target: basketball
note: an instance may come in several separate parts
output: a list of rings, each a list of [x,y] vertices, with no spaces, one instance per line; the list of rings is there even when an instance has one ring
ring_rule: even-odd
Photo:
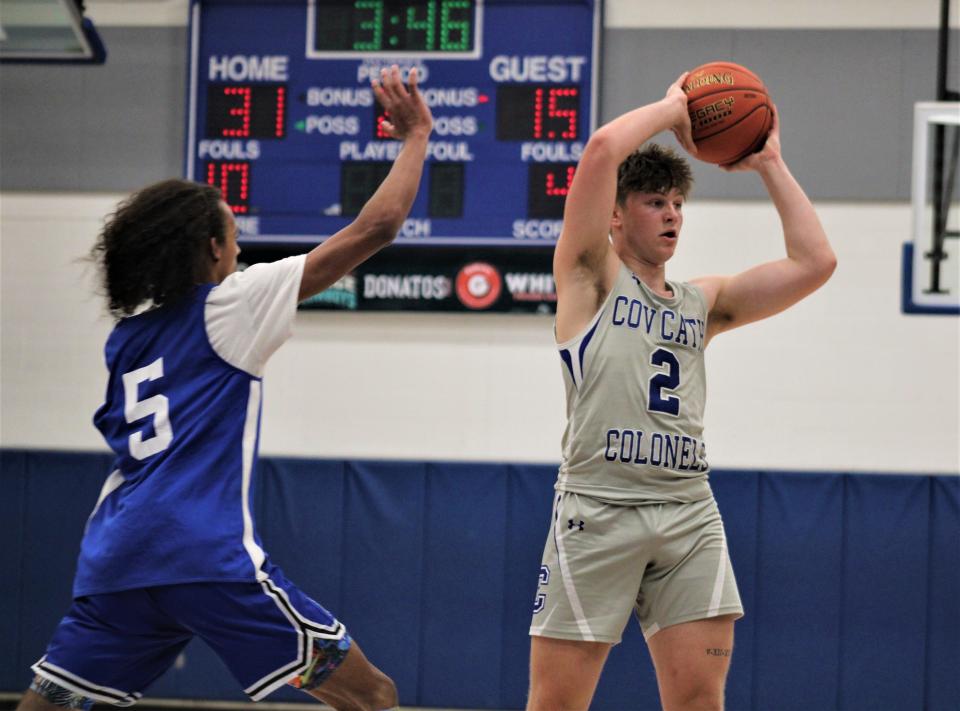
[[[690,72],[682,87],[687,96],[688,110],[691,121],[693,138],[698,150],[697,158],[706,162],[723,165],[733,163],[762,148],[773,122],[772,105],[765,86],[759,76],[739,64],[718,61],[701,65]]]

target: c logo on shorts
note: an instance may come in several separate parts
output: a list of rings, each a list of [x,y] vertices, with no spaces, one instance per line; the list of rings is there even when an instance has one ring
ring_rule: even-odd
[[[549,583],[550,575],[550,567],[544,564],[540,566],[540,571],[538,581],[538,588]],[[535,598],[533,614],[537,614],[543,610],[545,606],[545,593],[538,593]]]
[[[550,577],[550,571],[549,566],[544,564],[540,566],[539,580],[538,585],[545,585],[549,583]]]
[[[533,612],[534,615],[540,612],[544,609],[545,605],[545,594],[540,593],[536,595],[534,607]]]
[[[502,288],[502,282],[499,272],[491,265],[481,262],[474,262],[463,267],[457,275],[455,285],[456,293],[459,299],[466,307],[476,310],[486,309],[494,303],[499,298]]]

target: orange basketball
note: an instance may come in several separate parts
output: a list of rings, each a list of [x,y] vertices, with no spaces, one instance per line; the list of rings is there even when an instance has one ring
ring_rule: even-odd
[[[692,125],[693,138],[698,150],[697,158],[707,162],[722,165],[736,162],[751,153],[761,149],[772,126],[773,118],[772,105],[762,80],[748,69],[735,63],[718,61],[701,65],[690,72],[682,87],[687,96],[688,110]]]

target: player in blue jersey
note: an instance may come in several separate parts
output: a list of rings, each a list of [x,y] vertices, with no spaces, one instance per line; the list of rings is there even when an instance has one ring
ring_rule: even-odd
[[[404,144],[386,178],[352,223],[307,254],[237,272],[237,226],[215,187],[174,179],[145,188],[122,204],[106,225],[92,253],[100,267],[111,313],[119,319],[104,348],[110,376],[105,399],[94,420],[117,459],[89,519],[81,546],[71,608],[56,629],[19,709],[90,708],[94,701],[124,706],[134,703],[154,680],[164,673],[195,635],[212,647],[254,701],[289,683],[338,709],[374,711],[398,706],[395,684],[367,660],[342,623],[286,579],[263,551],[251,514],[251,495],[258,451],[262,379],[266,361],[289,336],[298,302],[323,290],[394,239],[417,193],[432,125],[431,113],[417,90],[415,69],[406,88],[395,65],[372,88],[391,118],[383,127]]]
[[[733,648],[734,622],[743,612],[729,559],[722,522],[708,482],[709,469],[702,437],[706,391],[704,349],[716,335],[783,311],[821,286],[835,269],[835,257],[813,206],[781,157],[777,118],[763,148],[727,169],[757,171],[780,218],[785,256],[732,276],[704,276],[688,283],[668,280],[665,270],[681,236],[684,204],[692,180],[689,165],[679,155],[646,142],[661,131],[673,130],[687,150],[694,151],[682,75],[662,99],[620,116],[593,133],[584,151],[566,201],[563,228],[553,259],[558,298],[555,331],[567,396],[567,425],[555,495],[553,521],[544,550],[532,623],[529,711],[570,711],[588,708],[611,647],[618,642],[631,613],[638,617],[655,669],[664,711],[720,711]]]

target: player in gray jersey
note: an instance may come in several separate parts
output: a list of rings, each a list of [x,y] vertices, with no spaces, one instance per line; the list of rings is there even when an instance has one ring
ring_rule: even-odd
[[[637,615],[655,667],[664,710],[723,709],[723,691],[732,653],[734,621],[743,613],[728,556],[722,522],[708,483],[709,468],[702,436],[705,395],[704,349],[715,335],[783,311],[821,286],[834,271],[836,260],[813,206],[781,158],[778,117],[762,150],[725,169],[758,172],[781,219],[786,256],[732,276],[706,276],[685,284],[666,279],[665,264],[674,254],[683,221],[683,206],[692,181],[688,164],[673,152],[653,145],[637,149],[661,131],[672,130],[686,149],[695,155],[682,75],[661,100],[626,113],[596,131],[585,148],[567,198],[563,229],[553,258],[558,297],[556,333],[567,397],[567,421],[551,526],[544,551],[532,623],[529,711],[587,709],[611,646],[618,643],[631,611]]]

